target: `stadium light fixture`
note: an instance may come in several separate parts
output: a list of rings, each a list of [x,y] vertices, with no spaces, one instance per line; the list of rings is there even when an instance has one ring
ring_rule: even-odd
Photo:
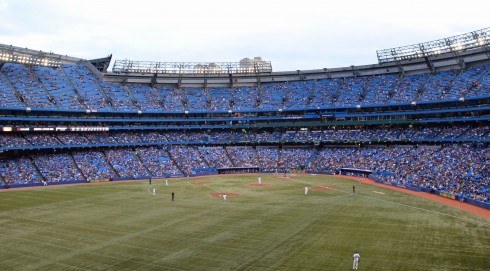
[[[272,73],[272,66],[270,61],[256,60],[253,62],[248,63],[242,62],[163,62],[143,61],[121,60],[116,60],[113,66],[112,71],[115,73],[138,73],[181,74],[225,74],[268,73]]]
[[[381,64],[409,60],[425,57],[436,56],[445,53],[449,53],[455,51],[462,51],[476,49],[486,46],[489,42],[490,36],[490,28],[485,28],[476,31],[433,41],[388,49],[378,50],[377,53],[379,65]]]

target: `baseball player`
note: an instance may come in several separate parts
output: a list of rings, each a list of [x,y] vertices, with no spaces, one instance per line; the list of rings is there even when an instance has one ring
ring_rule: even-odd
[[[261,182],[261,177],[258,177],[258,183],[260,186]]]
[[[227,200],[227,196],[225,192],[222,196],[223,197],[223,201],[226,202]]]
[[[309,188],[306,186],[305,185],[304,192],[306,196],[308,193]]]
[[[352,269],[355,270],[359,269],[358,268],[358,267],[360,260],[360,256],[358,252],[356,250],[353,256],[353,265]]]

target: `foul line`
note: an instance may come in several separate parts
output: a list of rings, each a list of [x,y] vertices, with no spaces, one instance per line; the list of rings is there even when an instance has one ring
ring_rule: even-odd
[[[472,222],[485,225],[490,226],[490,223],[479,221],[468,218],[464,218],[460,216],[453,215],[432,210],[409,205],[395,202],[383,199],[367,196],[356,193],[354,194],[333,188],[331,189],[334,190],[348,194],[350,194],[353,196],[360,196],[365,197],[371,199],[382,201],[394,204],[405,207],[421,210],[433,213],[447,216],[455,218]],[[305,184],[312,185],[312,184],[305,182],[291,179],[291,181],[293,181]],[[374,191],[372,192],[376,192],[378,191]],[[383,192],[378,192],[381,193]]]
[[[429,212],[441,215],[443,215],[451,217],[469,221],[476,223],[485,225],[490,226],[490,223],[488,223],[471,219],[467,218],[462,218],[464,217],[449,214],[441,212],[423,208],[418,207],[400,203],[395,202],[383,199],[373,197],[357,194],[356,195],[367,198],[385,202],[390,203],[401,206]]]

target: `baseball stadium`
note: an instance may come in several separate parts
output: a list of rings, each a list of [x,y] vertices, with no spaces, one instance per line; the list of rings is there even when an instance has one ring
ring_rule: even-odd
[[[490,27],[426,42],[375,51],[379,63],[345,67],[287,71],[275,71],[271,62],[259,57],[245,58],[237,62],[167,62],[112,59],[112,56],[88,59],[9,45],[0,46],[0,270],[353,270],[353,257],[360,270],[472,270],[490,270]]]

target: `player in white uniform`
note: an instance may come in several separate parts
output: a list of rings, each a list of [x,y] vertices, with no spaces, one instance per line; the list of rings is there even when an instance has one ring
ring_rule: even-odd
[[[355,270],[359,269],[358,268],[358,267],[360,260],[360,256],[358,252],[356,251],[353,256],[353,265],[352,269]]]
[[[309,188],[306,186],[305,185],[304,192],[306,196],[308,193]]]
[[[165,185],[168,186],[168,179],[165,180]]]
[[[156,193],[156,189],[154,187],[152,191],[153,193],[154,196]]]
[[[261,177],[258,177],[258,183],[260,186],[261,182]]]
[[[223,197],[223,201],[226,202],[227,200],[227,196],[225,192],[222,196]]]

